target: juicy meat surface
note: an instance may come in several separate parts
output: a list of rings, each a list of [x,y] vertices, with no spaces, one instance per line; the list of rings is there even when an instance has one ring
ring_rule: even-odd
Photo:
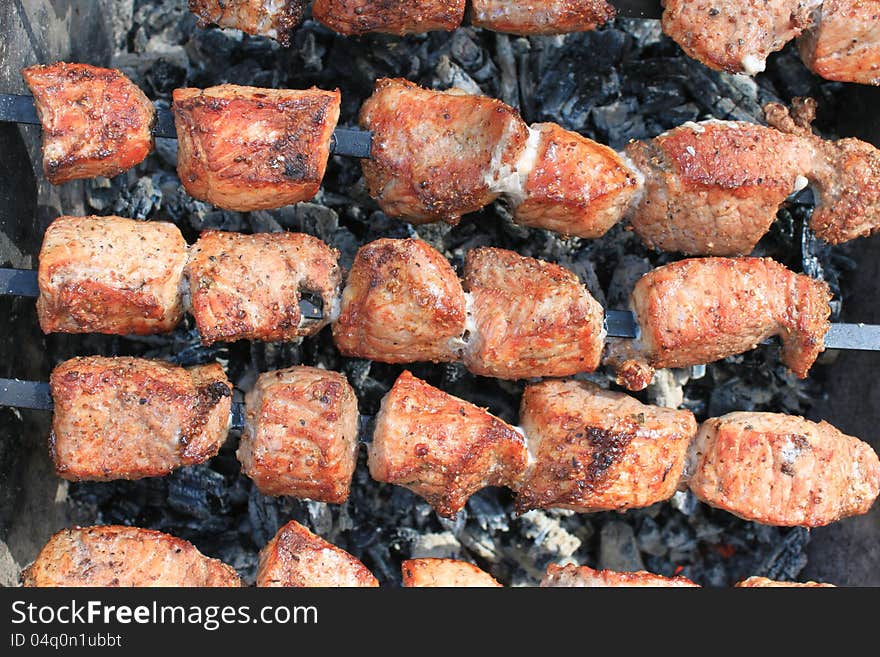
[[[584,566],[550,564],[540,584],[541,587],[697,587],[698,585],[684,577],[667,578],[644,571],[630,572],[619,572],[608,570],[600,571]]]
[[[352,478],[357,462],[358,406],[354,391],[342,374],[311,367],[298,366],[261,374],[245,399],[246,411],[245,425],[237,453],[243,472],[254,481],[258,489],[265,495],[284,495],[331,503],[343,503],[348,497]]]
[[[799,417],[773,413],[737,412],[704,422],[691,449],[689,470],[693,473],[689,482],[690,489],[702,501],[746,519],[771,525],[812,527],[823,526],[845,517],[867,513],[880,492],[880,460],[871,447],[858,439],[844,434],[826,422],[814,423]]]
[[[520,412],[520,422],[526,434],[531,461],[523,476],[516,484],[518,511],[524,511],[536,508],[564,508],[586,513],[644,507],[668,499],[675,493],[684,468],[689,444],[698,429],[693,413],[645,405],[626,394],[606,391],[591,383],[571,380],[567,381],[548,381],[528,386],[523,395]]]
[[[807,587],[805,588],[826,587],[834,587],[833,584],[822,583],[811,581],[800,583],[801,582],[776,581],[764,577],[752,576],[736,584],[736,588],[762,588],[771,587],[794,588]]]
[[[23,70],[22,74],[34,97],[34,102],[42,125],[43,167],[47,180],[56,185],[75,179],[116,176],[140,163],[153,149],[152,129],[156,114],[154,106],[138,87],[119,71],[82,64],[60,63],[32,66]]]
[[[285,46],[290,46],[290,32],[302,21],[306,4],[305,0],[188,0],[189,10],[199,18],[199,27],[205,27],[213,23],[223,28],[237,29],[249,34],[269,37],[278,41]]]
[[[765,339],[778,335],[782,340],[782,360],[799,378],[805,378],[810,368],[824,348],[824,337],[829,328],[830,302],[831,295],[827,284],[793,272],[768,258],[696,258],[681,261],[657,268],[643,276],[636,284],[631,299],[641,330],[641,348],[651,366],[657,368],[682,367],[711,362],[752,349]]]
[[[410,559],[402,562],[402,582],[404,587],[470,587],[481,588],[499,587],[503,586],[487,573],[470,563],[451,559],[431,558]]]
[[[604,0],[472,0],[471,19],[475,26],[495,31],[521,35],[550,35],[592,30],[614,19],[616,13],[614,7]]]
[[[196,198],[228,210],[246,211],[277,208],[313,198],[319,189],[326,169],[332,136],[339,117],[341,98],[339,91],[307,90],[278,90],[226,84],[206,89],[182,88],[173,91],[173,108],[178,139],[178,175],[187,193]]]
[[[440,516],[453,517],[463,508],[470,495],[487,486],[509,485],[520,477],[526,465],[527,455],[524,438],[514,428],[482,409],[433,387],[404,371],[384,398],[376,422],[373,440],[369,447],[369,467],[372,477],[378,481],[406,487],[425,499]]]
[[[377,32],[399,35],[414,34],[438,30],[452,31],[462,24],[466,4],[465,0],[410,0],[403,2],[396,0],[315,0],[312,11],[314,18],[336,32],[346,35],[358,35],[370,32]]]
[[[257,587],[378,587],[378,581],[360,561],[350,554],[326,541],[295,521],[290,521],[280,529],[260,553],[256,583]]]
[[[456,360],[466,322],[465,297],[457,275],[443,255],[424,242],[416,239],[380,239],[365,245],[358,250],[343,292],[339,319],[333,326],[333,336],[337,347],[345,355],[392,363],[423,361],[443,362]]]
[[[630,169],[614,150],[552,123],[534,124],[531,129],[539,134],[532,167],[527,176],[521,199],[514,198],[514,220],[523,225],[547,229],[563,234],[593,239],[601,237],[624,216],[641,191],[641,182],[638,174]]]
[[[373,95],[361,107],[360,126],[373,132],[372,159],[362,161],[363,172],[371,195],[388,216],[403,218],[412,223],[443,221],[454,224],[465,214],[478,210],[499,197],[499,182],[514,170],[528,138],[528,129],[516,110],[495,99],[465,93],[455,89],[443,92],[425,89],[405,80],[385,78],[377,81]]]
[[[187,258],[187,245],[179,229],[171,223],[137,221],[113,216],[97,217],[80,217],[62,216],[53,221],[45,232],[39,259],[38,281],[40,293],[36,305],[41,328],[44,332],[125,334],[151,334],[171,331],[183,317],[182,291],[183,273]]]
[[[234,569],[219,560],[205,557],[188,541],[156,531],[132,527],[111,525],[64,529],[53,535],[40,552],[34,562],[22,572],[22,582],[25,587],[240,587],[241,582]]]
[[[595,370],[599,366],[605,335],[603,324],[605,312],[574,273],[557,265],[521,256],[515,252],[493,248],[477,248],[466,254],[464,281],[465,289],[471,294],[473,327],[463,352],[463,358],[468,369],[477,374],[507,379],[518,379],[539,376],[563,376]]]
[[[748,255],[767,231],[782,203],[797,187],[808,184],[806,178],[813,166],[813,149],[810,141],[763,126],[741,122],[706,121],[698,124],[687,123],[649,141],[635,141],[627,146],[626,153],[645,177],[645,192],[632,214],[631,221],[634,230],[649,247],[692,255]]]
[[[250,235],[217,231],[205,231],[192,247],[186,273],[189,283],[192,312],[203,343],[242,340],[283,341],[314,334],[331,322],[338,304],[342,275],[338,262],[338,252],[317,238],[301,233],[262,233]],[[304,291],[321,297],[324,317],[320,320],[303,319],[299,303]]]
[[[880,0],[824,0],[816,22],[798,41],[803,62],[815,73],[826,79],[845,82],[880,85]]]
[[[662,21],[663,32],[677,42],[689,56],[716,70],[753,75],[765,70],[768,55],[781,49],[811,24],[813,10],[822,4],[822,0],[665,0]]]
[[[50,385],[54,406],[50,451],[57,475],[68,480],[104,481],[162,476],[177,468],[204,462],[216,455],[226,438],[230,415],[232,387],[219,364],[202,365],[188,369],[163,362],[136,358],[91,356],[71,359],[58,365],[51,374]]]

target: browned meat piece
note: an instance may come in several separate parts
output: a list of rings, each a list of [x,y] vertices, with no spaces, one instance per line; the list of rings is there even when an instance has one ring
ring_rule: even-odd
[[[188,0],[189,8],[199,19],[199,27],[205,27],[211,24],[224,28],[237,29],[249,34],[264,36],[277,40],[284,46],[290,46],[290,33],[303,19],[305,0]]]
[[[244,339],[271,341],[291,340],[299,336],[312,336],[331,321],[337,308],[342,275],[338,262],[338,252],[317,238],[301,233],[263,233],[251,235],[206,230],[192,248],[186,271],[189,282],[192,311],[203,342],[207,344],[222,340],[229,341]],[[302,319],[299,302],[304,292],[314,293],[323,300],[323,320]]]
[[[165,362],[126,357],[110,358],[95,356],[72,359],[58,365],[52,372],[50,383],[54,406],[50,451],[58,476],[71,480],[107,481],[117,479],[134,479],[165,475],[177,468],[204,462],[216,455],[225,440],[230,416],[232,387],[219,364],[204,365],[186,369]]]
[[[181,288],[188,247],[178,228],[170,223],[136,221],[113,216],[99,217],[75,217],[63,216],[56,219],[46,230],[39,258],[38,278],[40,293],[36,306],[41,327],[44,332],[127,334],[152,334],[170,331],[181,321],[183,313]]]
[[[361,107],[360,126],[373,132],[372,159],[362,161],[363,172],[371,194],[389,216],[403,218],[413,223],[426,223],[441,220],[455,225],[463,214],[476,211],[496,199],[503,188],[503,179],[514,172],[528,137],[528,128],[514,109],[497,100],[469,94],[453,89],[445,92],[423,89],[403,79],[380,79],[376,84],[374,93]]]
[[[466,367],[477,374],[508,379],[516,379],[540,376],[563,376],[595,370],[599,364],[604,342],[604,311],[575,274],[557,265],[521,256],[511,251],[492,248],[479,248],[467,252],[465,267],[465,288],[472,296],[472,315],[473,323],[463,355]]]
[[[378,587],[378,582],[369,570],[352,555],[326,541],[295,521],[291,521],[282,527],[260,553],[256,585],[261,587]]]
[[[698,585],[683,577],[668,578],[643,571],[633,572],[617,572],[608,570],[598,571],[586,566],[564,565],[550,564],[540,584],[541,587],[697,587]]]
[[[476,26],[491,30],[521,35],[531,35],[540,34],[549,35],[592,30],[614,19],[616,13],[612,5],[603,0],[472,0],[472,22]]]
[[[774,220],[779,207],[794,190],[808,185],[805,177],[812,169],[813,149],[810,141],[766,127],[742,122],[707,121],[698,124],[688,123],[649,141],[631,143],[625,151],[645,177],[645,191],[631,218],[633,228],[649,247],[692,255],[744,255],[750,253]]]
[[[178,138],[178,175],[187,193],[196,198],[226,209],[242,211],[277,208],[313,198],[319,189],[326,169],[332,135],[338,121],[341,99],[339,91],[307,90],[276,90],[225,84],[203,90],[188,88],[173,91],[173,107]]]
[[[664,0],[663,31],[680,45],[687,54],[713,69],[752,75],[764,71],[768,55],[781,49],[812,23],[811,12],[821,4],[823,0]]]
[[[515,207],[514,219],[521,224],[586,238],[597,238],[603,235],[624,216],[641,191],[641,182],[638,174],[630,169],[612,149],[552,123],[534,124],[531,129],[538,135],[529,139],[529,146],[535,145],[536,150],[531,161],[524,188],[520,194],[511,194]]]
[[[830,294],[827,284],[792,272],[774,261],[764,258],[701,258],[679,261],[653,270],[639,280],[631,296],[641,330],[641,348],[652,368],[682,367],[711,362],[752,349],[765,339],[778,334],[783,341],[782,360],[799,378],[804,378],[818,356],[824,349],[823,340],[829,328]]]
[[[440,516],[454,517],[464,506],[469,496],[487,486],[509,485],[520,477],[526,465],[527,455],[524,439],[514,428],[482,409],[433,387],[404,371],[384,399],[377,417],[373,440],[369,447],[369,470],[374,479],[408,488],[429,502]]]
[[[34,562],[22,572],[22,582],[25,587],[240,587],[241,582],[234,569],[218,560],[205,557],[189,542],[157,531],[123,526],[95,526],[83,528],[76,527],[59,531],[44,546]]]
[[[465,0],[410,0],[403,2],[396,0],[315,0],[312,11],[314,18],[336,32],[346,35],[358,35],[370,32],[377,32],[399,35],[414,34],[437,30],[453,31],[462,23],[465,7]]]
[[[607,391],[589,383],[577,381],[546,381],[526,387],[520,411],[520,421],[526,434],[531,460],[522,478],[516,485],[518,510],[524,511],[535,508],[564,508],[586,513],[644,507],[670,498],[676,491],[684,468],[688,447],[698,427],[692,413],[645,405],[625,394]]]
[[[57,185],[74,179],[115,176],[142,162],[153,149],[152,128],[155,122],[155,108],[143,92],[118,70],[61,62],[47,66],[41,65],[25,68],[22,74],[33,95],[43,130],[43,168],[48,182]]]
[[[499,587],[503,586],[487,573],[469,563],[451,559],[423,558],[404,561],[402,565],[403,587],[472,587],[479,588]]]
[[[785,582],[772,580],[763,577],[753,576],[736,584],[737,588],[792,587],[805,587],[809,588],[820,587],[834,587],[834,584],[820,583],[812,581],[802,583],[794,582]]]
[[[254,387],[246,396],[246,421],[237,455],[242,465],[243,472],[254,481],[261,492],[267,495],[286,495],[323,502],[342,503],[348,498],[351,481],[357,462],[358,407],[355,393],[342,374],[311,367],[302,366],[260,374]]]
[[[880,0],[824,0],[816,22],[799,40],[801,55],[806,65],[815,73],[830,80],[876,85],[880,85]]]
[[[425,242],[413,239],[380,239],[361,247],[357,253],[342,296],[341,314],[332,328],[336,345],[343,354],[389,363],[404,363],[418,361],[452,361],[457,359],[466,320],[464,292],[455,272],[443,256]]]
[[[708,420],[703,424],[691,449],[689,470],[693,473],[688,485],[700,500],[746,519],[771,525],[812,527],[823,526],[845,517],[867,513],[880,492],[880,460],[871,447],[858,439],[844,434],[826,422],[814,423],[799,417],[773,413],[739,412]]]

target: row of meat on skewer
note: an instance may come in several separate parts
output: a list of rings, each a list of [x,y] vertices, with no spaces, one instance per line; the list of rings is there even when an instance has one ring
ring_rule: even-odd
[[[772,103],[765,108],[770,126],[718,120],[688,123],[648,141],[633,141],[622,154],[551,122],[528,126],[514,109],[497,100],[453,90],[443,92],[424,89],[404,80],[382,78],[360,112],[360,125],[372,134],[371,158],[361,160],[368,190],[386,214],[417,224],[438,221],[454,222],[503,196],[512,207],[514,222],[583,238],[599,238],[625,217],[649,247],[692,255],[737,255],[750,253],[774,220],[777,211],[791,194],[812,185],[818,203],[809,224],[819,237],[835,244],[873,233],[880,225],[880,150],[855,138],[826,142],[809,128],[816,109],[811,101],[797,101],[792,111]],[[228,209],[245,211],[280,207],[315,197],[324,176],[340,108],[340,93],[317,90],[294,91],[223,85],[209,89],[175,89],[173,108],[179,143],[177,171],[183,186],[191,196]],[[140,162],[152,150],[155,109],[142,92],[118,71],[61,63],[24,69],[43,125],[45,175],[52,182],[119,173]]]
[[[234,569],[218,560],[206,557],[187,541],[156,531],[124,526],[95,526],[62,530],[53,536],[22,574],[23,584],[28,587],[87,586],[162,586],[239,587],[242,583]],[[258,587],[378,587],[378,582],[371,572],[354,556],[326,541],[295,521],[290,521],[280,529],[260,553],[256,582]],[[623,573],[611,571],[597,571],[585,566],[550,564],[540,585],[547,587],[695,587],[694,583],[683,577],[668,578],[645,572]],[[494,578],[471,563],[450,559],[418,558],[403,561],[401,569],[403,587],[501,587]],[[829,584],[777,582],[761,577],[752,577],[736,585],[742,587],[799,586],[817,587]]]
[[[166,333],[174,328],[189,309],[204,343],[245,339],[279,341],[312,335],[331,322],[335,344],[344,355],[391,363],[462,361],[473,373],[504,379],[567,376],[597,370],[603,360],[617,371],[619,382],[636,391],[650,384],[655,368],[695,366],[747,351],[773,335],[782,338],[782,361],[798,376],[804,378],[824,346],[823,339],[829,329],[830,293],[826,284],[762,258],[701,258],[679,261],[648,272],[635,285],[630,302],[638,327],[638,340],[606,339],[605,311],[575,274],[563,267],[498,248],[480,247],[465,253],[463,282],[442,254],[418,239],[380,239],[360,247],[344,285],[337,252],[316,238],[299,233],[243,234],[207,231],[190,248],[175,225],[110,217],[59,217],[47,229],[39,257],[37,313],[44,332],[128,334]],[[299,306],[304,294],[321,301],[320,319],[304,316]]]
[[[826,424],[774,413],[733,413],[698,424],[691,412],[646,405],[632,397],[577,380],[548,380],[525,387],[518,428],[468,402],[448,394],[404,371],[383,399],[368,447],[368,469],[375,480],[408,488],[428,502],[440,516],[453,517],[464,508],[470,496],[487,486],[505,486],[515,491],[517,511],[557,507],[585,513],[643,508],[670,498],[680,489],[689,488],[698,499],[748,520],[774,525],[816,527],[868,511],[880,491],[880,461],[869,445]],[[213,458],[225,441],[230,421],[232,387],[219,364],[185,368],[158,361],[131,358],[83,357],[63,362],[53,371],[50,384],[55,407],[49,449],[58,475],[66,479],[103,481],[157,476]],[[356,395],[341,373],[300,366],[262,374],[245,398],[243,430],[237,454],[243,470],[261,492],[339,504],[347,500],[358,457],[359,421]]]
[[[880,4],[875,0],[772,0],[752,3],[741,0],[663,0],[662,28],[687,54],[714,69],[753,75],[765,70],[767,57],[797,37],[803,62],[815,73],[830,80],[880,85]],[[411,0],[400,2],[382,2],[375,0],[314,0],[311,15],[333,31],[349,36],[373,32],[401,35],[459,28],[465,18],[466,0]],[[474,27],[520,35],[547,35],[591,30],[614,19],[616,12],[613,2],[594,0],[471,0],[469,16]],[[202,26],[214,24],[272,38],[288,46],[292,29],[302,21],[306,0],[189,0],[190,9],[199,17]],[[656,0],[658,10],[662,0]]]

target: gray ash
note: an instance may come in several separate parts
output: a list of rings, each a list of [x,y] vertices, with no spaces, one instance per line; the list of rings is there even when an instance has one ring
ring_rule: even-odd
[[[825,118],[834,116],[837,85],[810,76],[791,49],[771,59],[768,73],[755,82],[709,71],[689,58],[659,32],[659,23],[625,20],[600,31],[563,37],[515,38],[466,27],[450,35],[339,37],[309,20],[295,33],[291,49],[238,33],[198,29],[183,0],[137,0],[134,21],[114,62],[152,97],[169,103],[171,91],[180,85],[207,86],[227,82],[259,86],[340,88],[343,93],[341,125],[355,125],[358,109],[379,76],[401,76],[430,87],[457,86],[504,99],[519,108],[527,121],[555,121],[618,149],[631,139],[650,137],[686,121],[712,117],[762,122],[762,103],[806,94],[820,100],[820,127],[829,128]],[[579,515],[563,511],[535,511],[515,517],[508,490],[488,489],[474,496],[455,522],[439,519],[423,501],[402,488],[378,484],[370,479],[362,452],[350,501],[340,506],[262,496],[240,472],[234,453],[239,437],[233,434],[216,459],[160,479],[71,485],[70,494],[84,519],[149,527],[189,539],[206,553],[232,563],[248,581],[253,581],[259,548],[288,520],[297,519],[364,561],[384,584],[399,584],[401,560],[414,556],[450,556],[474,561],[508,584],[535,584],[548,562],[565,560],[620,569],[645,568],[664,575],[683,574],[704,585],[728,585],[751,574],[793,579],[806,563],[807,531],[759,526],[697,503],[689,493],[678,494],[672,501],[624,514]],[[263,232],[290,230],[311,233],[337,247],[347,268],[358,246],[380,237],[420,236],[445,253],[458,268],[467,249],[488,244],[559,262],[579,273],[600,301],[619,305],[637,274],[670,260],[669,255],[648,251],[632,233],[619,226],[601,240],[564,239],[550,233],[516,226],[501,202],[465,219],[459,226],[411,226],[385,217],[365,193],[357,161],[334,157],[316,201],[274,211],[245,214],[216,209],[186,196],[174,175],[175,141],[159,140],[157,152],[135,170],[109,181],[92,182],[87,200],[95,213],[174,221],[192,242],[203,228]],[[95,336],[51,336],[47,341],[54,360],[94,353],[135,355],[168,359],[187,365],[218,360],[226,367],[239,398],[260,372],[302,363],[344,371],[358,393],[361,413],[372,414],[402,368],[338,356],[328,331],[298,344],[237,344],[203,347],[189,319],[171,335],[129,339]],[[675,372],[641,396],[647,402],[681,403],[702,418],[736,409],[803,413],[822,395],[823,367],[817,366],[808,381],[797,381],[779,363],[775,344],[708,366],[704,377],[692,380],[688,372]],[[844,248],[830,249],[810,235],[804,224],[811,205],[797,201],[785,209],[757,251],[828,281],[839,294],[839,276],[851,267]],[[475,377],[459,365],[411,365],[412,373],[515,422],[522,385]],[[590,378],[610,386],[612,378],[600,372]]]

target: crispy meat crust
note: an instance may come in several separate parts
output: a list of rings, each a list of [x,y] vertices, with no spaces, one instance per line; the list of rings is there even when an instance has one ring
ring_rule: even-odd
[[[342,374],[311,367],[300,366],[261,374],[254,387],[246,396],[246,420],[237,454],[244,473],[253,480],[262,493],[268,495],[286,495],[337,504],[344,502],[349,496],[351,481],[357,462],[358,406],[354,391]]]
[[[77,217],[63,216],[56,219],[46,230],[39,258],[38,280],[40,293],[36,306],[41,327],[44,332],[127,334],[152,334],[170,331],[181,321],[183,313],[181,287],[188,246],[178,228],[170,223],[136,221],[113,216],[101,217]]]
[[[378,581],[366,567],[352,555],[322,539],[295,521],[290,521],[280,529],[273,539],[264,547],[260,554],[256,585],[261,587],[378,587]]]
[[[880,85],[880,0],[824,0],[816,24],[800,37],[799,43],[802,59],[811,70],[822,77],[831,80],[876,85]]]
[[[33,95],[43,130],[43,166],[46,178],[55,185],[76,179],[114,176],[139,164],[153,149],[152,128],[155,122],[155,108],[141,90],[118,70],[60,62],[54,64],[32,66],[23,70],[22,74]]]
[[[697,587],[698,585],[683,577],[668,578],[643,571],[633,572],[618,572],[607,570],[598,571],[586,566],[576,566],[571,564],[563,566],[550,564],[540,584],[541,587]]]
[[[373,132],[372,159],[362,161],[363,172],[371,194],[386,214],[415,223],[441,221],[456,224],[462,215],[476,211],[496,199],[500,193],[493,188],[502,172],[512,169],[524,149],[529,129],[514,109],[497,100],[453,90],[442,92],[425,89],[403,79],[379,79],[374,92],[361,108],[360,126]]]
[[[192,248],[186,272],[189,283],[192,312],[204,344],[245,339],[268,341],[292,340],[297,337],[313,335],[330,323],[338,300],[342,276],[338,261],[338,252],[315,237],[298,233],[263,233],[250,235],[206,230]],[[315,293],[323,300],[323,320],[302,320],[299,304],[303,292]]]
[[[290,45],[291,32],[303,19],[306,4],[304,0],[188,0],[189,10],[199,18],[199,27],[205,27],[213,23],[221,27],[237,29],[249,34],[269,37],[278,41],[285,47]]]
[[[614,19],[616,12],[613,6],[604,0],[535,0],[527,2],[523,0],[472,0],[471,21],[476,26],[491,30],[521,35],[550,35],[592,30]]]
[[[376,32],[403,35],[439,30],[451,31],[461,25],[464,16],[465,0],[411,0],[404,2],[396,0],[315,0],[312,11],[314,18],[336,32],[346,35],[358,35],[370,32]]]
[[[402,564],[402,582],[404,587],[452,587],[461,588],[465,587],[486,588],[503,586],[490,575],[470,563],[451,559],[429,558],[405,560]]]
[[[326,169],[332,135],[338,121],[341,99],[339,91],[307,90],[277,90],[226,84],[202,90],[190,88],[174,89],[173,108],[178,139],[178,175],[187,193],[196,198],[226,209],[242,211],[277,208],[313,198],[319,189]]]
[[[425,499],[441,517],[454,517],[464,506],[469,496],[486,486],[509,485],[520,477],[526,465],[527,455],[524,439],[515,429],[482,409],[433,387],[404,371],[384,399],[377,417],[373,440],[369,447],[369,466],[372,477],[379,481],[406,487]]]
[[[54,407],[50,452],[58,476],[70,480],[107,481],[117,479],[134,479],[165,475],[177,468],[203,462],[216,455],[226,438],[230,412],[232,387],[219,363],[186,369],[160,361],[123,357],[111,358],[94,356],[71,359],[57,366],[49,378]]]
[[[482,375],[508,379],[517,379],[538,376],[563,376],[595,370],[599,366],[604,340],[604,311],[575,274],[557,265],[519,255],[514,252],[495,248],[477,248],[466,254],[464,282],[465,288],[472,296],[475,331],[471,333],[463,353],[465,365],[473,372]]]
[[[826,525],[845,517],[867,513],[880,492],[880,460],[868,444],[844,434],[826,422],[814,423],[798,417],[772,413],[740,412],[709,420],[703,424],[692,448],[690,489],[702,501],[746,519],[771,525],[815,527]]]
[[[446,259],[425,242],[414,239],[380,239],[365,245],[358,250],[343,293],[339,319],[333,326],[333,335],[336,345],[343,354],[389,363],[424,361],[444,362],[458,359],[454,341],[459,341],[465,329],[465,297],[458,277]]]
[[[241,582],[234,569],[218,560],[205,557],[189,542],[157,531],[123,526],[94,526],[84,528],[76,527],[62,530],[55,534],[42,549],[34,562],[22,572],[22,582],[25,587],[240,587]]]

